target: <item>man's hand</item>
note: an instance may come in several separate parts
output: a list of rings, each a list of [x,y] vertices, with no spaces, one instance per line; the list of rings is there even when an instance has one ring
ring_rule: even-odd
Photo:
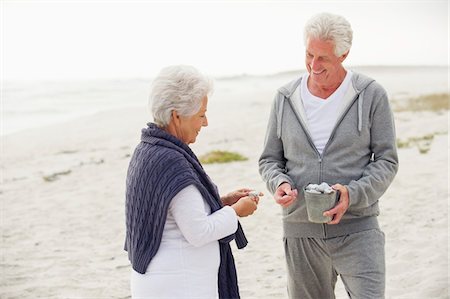
[[[292,189],[291,185],[288,183],[282,183],[277,189],[274,195],[275,201],[283,207],[286,207],[292,204],[295,200],[297,198],[298,192],[296,189]]]
[[[344,186],[340,184],[336,184],[330,187],[334,188],[333,189],[340,192],[340,198],[338,204],[333,208],[323,213],[324,216],[328,216],[332,217],[332,220],[326,224],[338,224],[347,210],[349,206],[349,196],[347,187]]]

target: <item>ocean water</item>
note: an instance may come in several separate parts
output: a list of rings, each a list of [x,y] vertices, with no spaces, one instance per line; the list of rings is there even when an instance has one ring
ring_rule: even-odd
[[[9,82],[3,82],[2,99],[2,126],[1,135],[6,135],[29,128],[33,128],[62,122],[101,111],[126,107],[146,105],[150,87],[150,80],[136,79],[126,80],[99,80],[81,81]]]
[[[142,107],[147,104],[151,79],[124,79],[122,80],[108,80],[33,82],[4,82],[1,97],[1,116],[0,135],[8,135],[22,130],[60,123],[72,119],[102,111],[127,107]],[[364,73],[374,78],[384,86],[391,97],[400,98],[416,95],[449,91],[448,67],[444,67],[351,67],[350,69]],[[274,75],[258,76],[238,76],[216,79],[214,95],[217,99],[229,100],[226,96],[228,90],[238,88],[246,89],[251,94],[251,86],[262,86],[267,89],[269,93],[274,94],[277,87],[297,77],[303,71],[293,71]],[[239,100],[256,100],[249,97],[245,97]]]

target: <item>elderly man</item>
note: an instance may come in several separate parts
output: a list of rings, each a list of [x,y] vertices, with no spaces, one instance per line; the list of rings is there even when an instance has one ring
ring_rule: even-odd
[[[288,292],[290,298],[335,298],[334,291],[337,275],[340,275],[350,298],[383,298],[385,287],[384,233],[379,228],[377,218],[379,211],[378,201],[393,180],[398,168],[398,160],[395,143],[394,121],[385,90],[371,78],[344,68],[343,63],[349,53],[352,41],[352,30],[350,24],[343,17],[326,13],[322,13],[312,18],[305,26],[304,37],[306,49],[305,59],[307,72],[299,78],[280,88],[275,98],[269,120],[264,149],[259,162],[260,173],[283,211],[284,243],[288,274]],[[332,220],[326,223],[313,223],[308,220],[305,198],[304,187],[310,183],[319,184],[323,182],[332,184],[332,188],[340,193],[340,199],[334,207],[324,212],[324,216],[329,216]]]

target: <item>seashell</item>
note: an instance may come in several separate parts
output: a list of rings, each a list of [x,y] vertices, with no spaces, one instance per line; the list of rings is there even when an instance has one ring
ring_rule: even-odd
[[[310,193],[316,193],[314,194],[322,193],[329,194],[335,191],[326,183],[324,182],[319,185],[315,184],[309,184],[309,185],[305,187],[305,190]]]
[[[321,192],[314,189],[309,189],[311,190],[306,190],[306,192],[313,194],[321,194]]]
[[[260,192],[253,190],[249,192],[248,196],[253,197],[258,197],[260,193]]]

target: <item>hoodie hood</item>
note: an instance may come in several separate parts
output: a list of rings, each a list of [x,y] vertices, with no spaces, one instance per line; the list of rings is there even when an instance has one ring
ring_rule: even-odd
[[[375,81],[375,80],[362,74],[353,72],[351,83],[345,95],[344,101],[338,117],[337,125],[339,122],[351,106],[356,100],[358,103],[358,120],[357,124],[359,133],[362,129],[362,109],[364,101],[364,91],[369,85]],[[300,88],[302,77],[300,77],[279,88],[278,91],[285,99],[278,107],[278,118],[282,120],[285,101],[288,101],[293,107],[301,123],[307,132],[309,133],[308,125],[306,121],[306,113],[305,113],[300,94]],[[280,121],[277,130],[277,135],[280,139],[282,129]]]

